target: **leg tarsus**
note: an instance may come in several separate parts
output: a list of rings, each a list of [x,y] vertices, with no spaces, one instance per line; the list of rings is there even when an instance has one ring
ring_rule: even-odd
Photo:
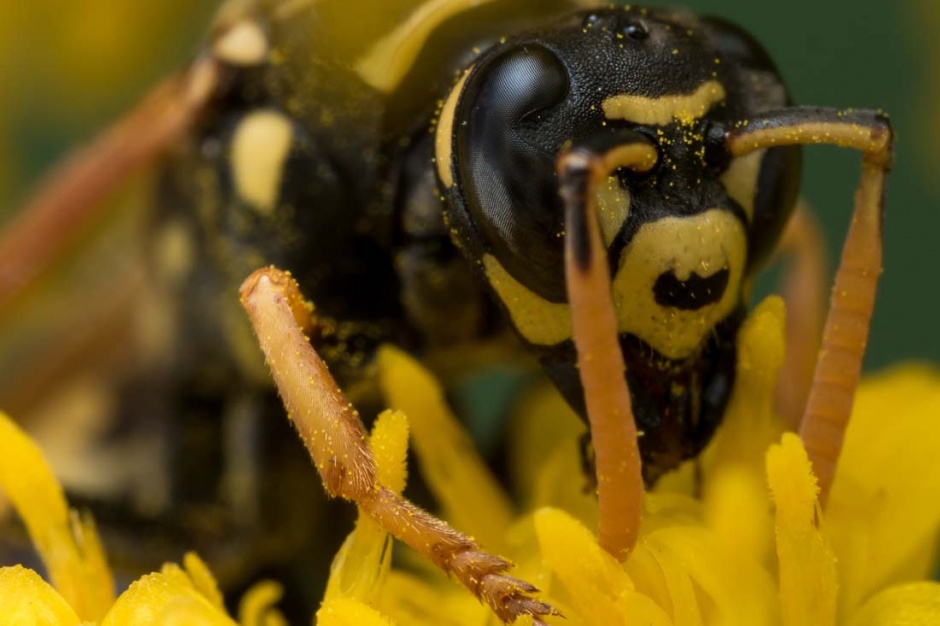
[[[479,599],[489,605],[502,621],[509,623],[524,615],[538,616],[559,615],[554,608],[531,597],[539,589],[526,582],[504,574],[513,566],[507,559],[484,552],[476,542],[392,491],[379,486],[372,496],[356,503],[393,535],[433,562],[448,575],[452,575]]]

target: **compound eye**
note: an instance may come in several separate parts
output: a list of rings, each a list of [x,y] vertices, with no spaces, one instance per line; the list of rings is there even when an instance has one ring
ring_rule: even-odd
[[[456,114],[456,139],[457,169],[462,189],[463,204],[459,218],[469,220],[468,236],[477,238],[474,247],[494,256],[517,281],[547,299],[557,302],[565,301],[563,253],[563,209],[558,193],[554,164],[557,150],[544,116],[548,109],[565,99],[570,84],[565,67],[555,54],[541,46],[529,45],[508,50],[486,61],[471,75]]]
[[[646,40],[649,36],[649,30],[645,23],[639,21],[631,22],[622,27],[621,32],[626,37],[633,40]]]

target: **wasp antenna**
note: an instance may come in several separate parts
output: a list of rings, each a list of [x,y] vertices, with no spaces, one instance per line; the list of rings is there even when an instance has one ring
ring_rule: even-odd
[[[578,364],[594,446],[599,514],[599,539],[601,546],[620,561],[625,561],[637,541],[642,507],[643,487],[636,426],[625,376],[626,368],[617,335],[617,323],[611,295],[611,279],[595,207],[596,189],[608,174],[620,166],[642,172],[652,169],[658,159],[656,149],[643,137],[628,130],[626,138],[621,134],[606,134],[575,146],[560,155],[557,161],[560,189],[565,206],[566,278]]]
[[[46,270],[88,225],[101,216],[106,207],[103,201],[135,171],[152,160],[181,137],[196,119],[213,92],[217,83],[218,66],[210,57],[204,57],[193,63],[187,70],[164,81],[155,88],[129,113],[107,129],[89,145],[71,155],[40,185],[39,190],[0,236],[0,313],[4,312],[21,292]]]
[[[761,118],[737,124],[727,134],[727,147],[733,155],[740,156],[759,149],[787,145],[834,145],[858,150],[863,154],[862,173],[856,192],[853,216],[833,285],[828,314],[808,400],[800,425],[800,433],[819,482],[819,502],[825,506],[836,468],[859,380],[882,264],[882,235],[885,181],[893,159],[893,132],[886,116],[872,111],[847,111],[825,108],[797,107],[763,114]]]

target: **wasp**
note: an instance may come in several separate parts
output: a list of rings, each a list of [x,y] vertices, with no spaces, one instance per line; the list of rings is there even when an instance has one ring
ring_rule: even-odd
[[[790,351],[801,358],[791,383],[807,393],[800,426],[824,487],[834,471],[840,442],[830,434],[849,418],[880,272],[884,181],[891,164],[893,136],[887,118],[878,112],[794,106],[779,72],[765,50],[746,31],[726,21],[681,11],[564,0],[438,0],[390,5],[383,14],[342,21],[343,5],[327,0],[232,0],[222,6],[201,55],[64,167],[0,242],[0,305],[8,302],[47,265],[71,228],[61,219],[84,220],[119,181],[144,164],[160,162],[160,185],[150,223],[153,279],[167,307],[161,342],[144,356],[146,376],[128,376],[127,396],[148,398],[164,421],[167,455],[185,469],[166,489],[166,508],[237,499],[244,505],[273,496],[247,488],[259,484],[224,459],[238,449],[231,423],[257,438],[279,410],[259,341],[289,412],[314,421],[298,424],[329,494],[352,500],[484,599],[506,621],[553,611],[530,596],[535,588],[504,575],[508,564],[377,484],[361,424],[338,392],[342,387],[361,408],[376,403],[373,355],[382,343],[396,343],[424,359],[473,364],[482,345],[491,360],[528,353],[590,428],[590,465],[597,476],[602,546],[625,559],[638,525],[639,506],[617,508],[624,490],[634,495],[703,449],[718,428],[735,384],[736,346],[754,276],[781,242],[797,256],[814,253],[808,217],[796,208],[803,145],[831,144],[858,150],[864,159],[855,208],[824,330],[807,321],[790,332]],[[299,380],[314,380],[320,402],[310,405]],[[207,446],[220,472],[195,467]],[[239,306],[239,289],[257,338]],[[316,312],[311,316],[301,293],[311,296]]]

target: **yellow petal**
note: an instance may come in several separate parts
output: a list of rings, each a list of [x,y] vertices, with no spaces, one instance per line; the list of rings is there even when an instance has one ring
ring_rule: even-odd
[[[378,606],[383,614],[398,623],[413,626],[455,626],[459,624],[495,626],[492,611],[481,603],[472,595],[435,572],[431,575],[412,574],[397,570],[391,570]]]
[[[409,430],[408,420],[402,412],[388,410],[379,415],[373,427],[373,431],[370,438],[370,446],[374,455],[377,468],[377,476],[381,484],[399,494],[404,490],[407,479],[407,453]]]
[[[674,626],[674,622],[664,610],[649,597],[639,592],[632,591],[624,594],[618,599],[618,604],[628,626],[639,624],[646,626]]]
[[[445,517],[457,528],[474,536],[495,553],[505,551],[504,531],[512,523],[512,508],[507,497],[478,454],[469,436],[447,407],[441,387],[429,373],[404,352],[384,345],[379,351],[378,358],[381,385],[389,405],[404,412],[409,418],[415,447],[424,477],[441,504]]]
[[[385,530],[367,515],[360,512],[355,528],[334,557],[324,599],[326,601],[343,598],[355,600],[372,605],[381,591],[391,565],[392,539]],[[370,446],[375,456],[378,476],[380,483],[399,493],[404,489],[406,478],[406,462],[409,426],[404,414],[396,411],[384,411],[376,421],[370,440]]]
[[[390,626],[394,622],[366,604],[353,600],[341,598],[336,598],[323,603],[317,613],[316,622],[319,626]]]
[[[228,618],[220,614],[205,604],[192,598],[178,598],[168,603],[152,623],[156,626],[229,626],[235,623]],[[131,622],[136,626],[142,622]]]
[[[727,465],[716,470],[705,487],[704,502],[704,519],[706,526],[716,533],[716,537],[726,553],[739,559],[752,559],[757,563],[769,566],[771,562],[773,539],[773,522],[769,507],[765,482],[757,478],[747,467]]]
[[[224,611],[224,601],[215,579],[205,562],[194,552],[190,552],[184,555],[183,564],[186,572],[193,584],[194,588],[210,602],[219,609]]]
[[[90,514],[86,512],[78,513],[72,510],[72,532],[81,560],[81,575],[83,579],[83,603],[87,608],[82,610],[87,615],[103,615],[113,603],[115,593],[113,576],[96,524]],[[80,609],[73,604],[77,611]]]
[[[620,563],[598,545],[596,537],[579,522],[561,510],[543,507],[534,514],[535,527],[544,563],[565,587],[567,599],[586,624],[628,624],[619,600],[634,590],[634,586]]]
[[[672,613],[672,594],[660,563],[654,551],[650,546],[644,533],[640,538],[638,543],[631,555],[623,565],[624,569],[635,585],[638,592],[642,593],[663,610],[667,617]]]
[[[78,626],[79,618],[63,597],[35,572],[22,566],[0,567],[0,626]]]
[[[361,602],[372,603],[376,594],[380,593],[391,564],[392,548],[393,543],[392,538],[387,532],[368,516],[360,514],[355,527],[334,557],[325,594],[324,601],[343,598],[354,599]]]
[[[283,590],[280,584],[273,581],[263,581],[252,586],[241,598],[239,604],[239,620],[240,626],[288,626],[284,616],[273,606],[283,597]]]
[[[580,453],[573,440],[563,441],[543,460],[541,470],[538,475],[533,494],[531,506],[536,508],[549,507],[558,508],[567,512],[590,528],[596,528],[598,521],[597,499],[595,494],[587,488],[588,479],[583,470]]]
[[[177,566],[168,565],[159,573],[149,574],[134,582],[117,600],[102,622],[100,626],[197,626],[236,626],[235,622],[200,592],[186,573]]]
[[[940,582],[919,582],[886,589],[876,595],[864,604],[860,611],[849,620],[849,626],[934,626],[940,623]]]
[[[644,550],[648,551],[662,573],[667,593],[668,603],[663,607],[670,616],[675,626],[701,626],[703,622],[703,613],[697,597],[697,591],[682,562],[667,546],[657,541],[651,541],[647,537],[641,541]]]
[[[533,510],[545,506],[554,506],[572,512],[563,502],[573,496],[590,504],[590,508],[596,510],[596,496],[584,493],[587,482],[583,472],[578,441],[586,433],[587,425],[570,408],[553,385],[548,380],[539,380],[526,388],[516,405],[509,422],[511,452],[508,457],[511,464],[510,469],[517,495],[527,509]],[[553,476],[546,482],[546,466],[553,463],[560,466],[550,472]],[[569,467],[575,471],[567,473]]]
[[[839,574],[844,587],[840,609],[846,616],[880,588],[924,578],[931,573],[940,519],[940,433],[940,371],[924,366],[907,366],[865,381],[859,390],[827,509],[827,524],[839,562]]]
[[[113,602],[114,587],[113,578],[93,523],[90,519],[70,514],[62,489],[37,446],[4,413],[0,415],[0,484],[23,520],[31,538],[46,567],[52,584],[72,607],[81,620],[99,620]]]
[[[789,433],[784,435],[780,444],[772,446],[767,453],[767,476],[775,507],[776,544],[779,564],[779,590],[784,626],[801,626],[809,624],[824,626],[835,623],[837,583],[835,557],[827,536],[819,527],[821,523],[817,500],[818,488],[805,450],[796,434]]]
[[[776,623],[779,613],[774,582],[753,555],[729,552],[718,535],[699,526],[672,526],[655,531],[645,538],[644,545],[653,552],[662,569],[670,591],[675,624],[713,624],[757,626]],[[644,590],[642,582],[634,578],[638,590]],[[746,509],[739,514],[748,514]]]
[[[774,397],[778,374],[784,358],[784,338],[785,308],[782,300],[774,295],[762,301],[750,314],[739,333],[736,378],[733,392],[720,429],[703,455],[703,468],[707,477],[712,471],[731,465],[745,466],[760,480],[764,478],[764,455],[769,445],[778,439],[784,428],[773,408]]]

